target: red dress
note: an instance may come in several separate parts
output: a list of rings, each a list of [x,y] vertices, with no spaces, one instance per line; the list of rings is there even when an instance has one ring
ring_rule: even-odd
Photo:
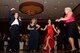
[[[46,42],[48,37],[50,36],[49,43],[50,47],[53,48],[54,48],[54,41],[53,36],[54,34],[52,24],[51,26],[47,26],[47,35],[45,37],[44,44],[44,48],[46,46]],[[47,48],[48,50],[48,47]]]

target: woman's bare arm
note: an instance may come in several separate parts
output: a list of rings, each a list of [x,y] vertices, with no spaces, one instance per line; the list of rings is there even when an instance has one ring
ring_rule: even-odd
[[[44,29],[42,27],[41,30],[45,31],[47,28],[47,24]]]
[[[37,26],[36,30],[38,30],[40,27],[40,25],[36,24],[36,28]]]
[[[64,21],[69,20],[72,14],[72,12],[68,13],[68,16],[65,18],[60,18],[61,21]]]
[[[30,28],[30,25],[28,25],[27,29],[30,30],[34,30],[34,28]]]
[[[58,33],[55,27],[54,28],[54,24],[52,25],[55,32]]]

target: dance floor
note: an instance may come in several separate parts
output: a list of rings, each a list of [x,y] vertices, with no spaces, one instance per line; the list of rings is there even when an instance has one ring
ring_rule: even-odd
[[[0,53],[80,53],[80,51],[76,51],[72,52],[68,51],[50,51],[52,52],[46,51],[42,51],[34,52],[30,52],[19,50],[21,51],[15,52],[10,52],[4,51],[0,51]]]

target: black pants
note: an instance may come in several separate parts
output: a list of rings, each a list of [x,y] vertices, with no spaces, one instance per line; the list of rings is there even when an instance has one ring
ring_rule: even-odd
[[[8,49],[17,50],[19,49],[19,26],[17,25],[13,25],[12,27],[11,25],[10,34],[10,38],[9,45]]]

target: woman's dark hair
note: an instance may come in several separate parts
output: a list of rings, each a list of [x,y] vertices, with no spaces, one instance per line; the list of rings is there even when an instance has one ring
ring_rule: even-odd
[[[19,13],[17,11],[13,10],[12,12],[12,16],[16,15],[14,14],[17,13],[18,13],[18,19],[19,17]]]
[[[53,24],[52,20],[51,19],[47,19],[47,23],[48,25],[48,20],[51,20],[51,24]]]
[[[14,16],[16,12],[15,10],[10,11],[12,12],[12,16]]]
[[[12,14],[14,17],[15,13],[20,13],[18,11],[14,10],[12,10]]]

